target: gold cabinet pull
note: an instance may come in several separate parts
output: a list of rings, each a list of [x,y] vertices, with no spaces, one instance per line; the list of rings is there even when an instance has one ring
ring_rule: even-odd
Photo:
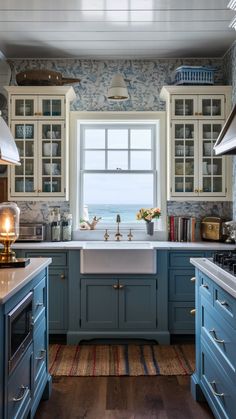
[[[213,381],[211,383],[210,381],[211,388],[214,395],[220,397],[224,397],[224,393],[220,393],[216,392],[215,387],[216,387],[216,383],[217,382]]]
[[[60,277],[63,281],[65,278],[65,274],[61,274]]]
[[[208,285],[206,284],[202,284],[201,287],[204,288],[209,289]]]
[[[118,289],[120,287],[116,284],[114,284],[111,286],[115,289]]]
[[[195,190],[194,188],[194,192],[197,193],[200,191],[196,188]]]
[[[196,312],[196,309],[192,309],[191,311],[190,309],[190,314],[195,316]]]
[[[219,303],[223,306],[228,306],[228,305],[227,301],[219,301]]]
[[[196,277],[192,277],[190,280],[191,282],[195,282],[196,281]]]
[[[120,284],[119,287],[119,289],[123,289],[125,286],[126,285]]]
[[[212,333],[213,334],[213,338],[215,342],[222,344],[224,344],[225,341],[223,340],[218,339],[216,333],[217,332],[213,329],[212,329],[208,331],[210,332],[208,333]]]
[[[39,307],[44,306],[44,303],[42,302],[37,302],[36,305],[36,307]]]

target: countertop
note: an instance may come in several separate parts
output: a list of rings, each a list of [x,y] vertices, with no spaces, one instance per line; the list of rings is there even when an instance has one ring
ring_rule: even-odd
[[[20,242],[16,243],[12,246],[14,249],[31,250],[72,250],[89,248],[89,244],[93,243],[92,244],[93,249],[118,249],[122,248],[137,249],[137,248],[142,249],[142,243],[143,245],[143,249],[147,249],[147,243],[149,249],[172,250],[172,249],[181,250],[231,250],[236,248],[236,244],[229,244],[218,242],[180,242],[158,241],[119,241],[121,242],[113,241],[74,241],[64,242],[60,242]]]
[[[210,263],[208,259],[202,258],[190,258],[190,262],[202,272],[212,279],[214,282],[220,286],[231,295],[235,298],[236,298],[236,278],[231,274],[225,271],[216,265]]]
[[[23,268],[0,268],[0,304],[4,303],[39,273],[42,269],[46,267],[52,262],[51,258],[32,258],[27,266]]]

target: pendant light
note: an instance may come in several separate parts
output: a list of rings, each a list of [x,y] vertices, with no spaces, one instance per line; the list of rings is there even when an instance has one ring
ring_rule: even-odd
[[[128,100],[129,97],[128,92],[123,76],[119,73],[118,73],[113,76],[110,88],[108,90],[107,98],[112,101],[123,101]]]

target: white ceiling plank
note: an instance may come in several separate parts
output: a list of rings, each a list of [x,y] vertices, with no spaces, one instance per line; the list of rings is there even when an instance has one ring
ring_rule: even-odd
[[[120,32],[159,32],[163,31],[168,32],[200,32],[221,31],[234,33],[234,31],[228,27],[228,21],[190,22],[144,22],[122,22],[108,23],[104,24],[104,22],[63,22],[63,26],[61,22],[42,22],[29,22],[26,27],[25,22],[4,22],[0,22],[0,31],[5,33],[12,32],[24,32],[28,33],[41,32],[58,32],[62,33],[67,32]]]
[[[35,10],[90,10],[94,11],[101,10],[129,10],[131,9],[142,10],[159,9],[157,10],[176,9],[189,9],[191,4],[191,9],[225,9],[227,5],[227,0],[151,0],[75,0],[42,0],[38,1],[26,0],[9,0],[5,1],[1,0],[0,9],[5,10],[28,10],[26,9]]]
[[[190,9],[188,10],[165,10],[155,11],[149,10],[135,11],[137,10],[129,11],[95,11],[73,11],[69,10],[67,11],[31,11],[27,10],[23,11],[16,10],[14,11],[0,11],[0,22],[18,22],[20,21],[25,22],[37,21],[44,22],[54,22],[58,21],[63,22],[115,22],[119,21],[128,22],[139,22],[170,21],[168,22],[177,21],[200,21],[230,21],[235,13],[228,9],[222,10],[213,9],[211,10],[194,10]]]
[[[32,32],[12,32],[8,33],[0,31],[0,39],[3,41],[22,43],[29,41],[36,43],[40,41],[45,42],[56,42],[65,43],[69,41],[76,42],[93,43],[94,45],[102,41],[110,43],[113,42],[123,42],[144,43],[148,42],[150,45],[158,41],[165,42],[173,42],[177,43],[185,40],[192,41],[198,44],[200,41],[205,42],[206,38],[206,32],[135,32],[113,32],[109,33],[105,32],[76,32],[72,31],[63,33],[59,32],[34,32],[32,37]],[[222,33],[217,31],[213,31],[207,34],[207,40],[212,42],[214,41],[221,42],[222,37]],[[229,29],[224,35],[224,41],[233,41],[235,33]]]

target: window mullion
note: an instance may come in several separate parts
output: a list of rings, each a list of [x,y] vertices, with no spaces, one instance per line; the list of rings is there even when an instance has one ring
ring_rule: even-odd
[[[105,170],[108,170],[108,130],[106,127],[105,132]]]
[[[128,128],[128,170],[131,170],[131,154],[130,149],[131,145],[130,138],[130,128]]]

